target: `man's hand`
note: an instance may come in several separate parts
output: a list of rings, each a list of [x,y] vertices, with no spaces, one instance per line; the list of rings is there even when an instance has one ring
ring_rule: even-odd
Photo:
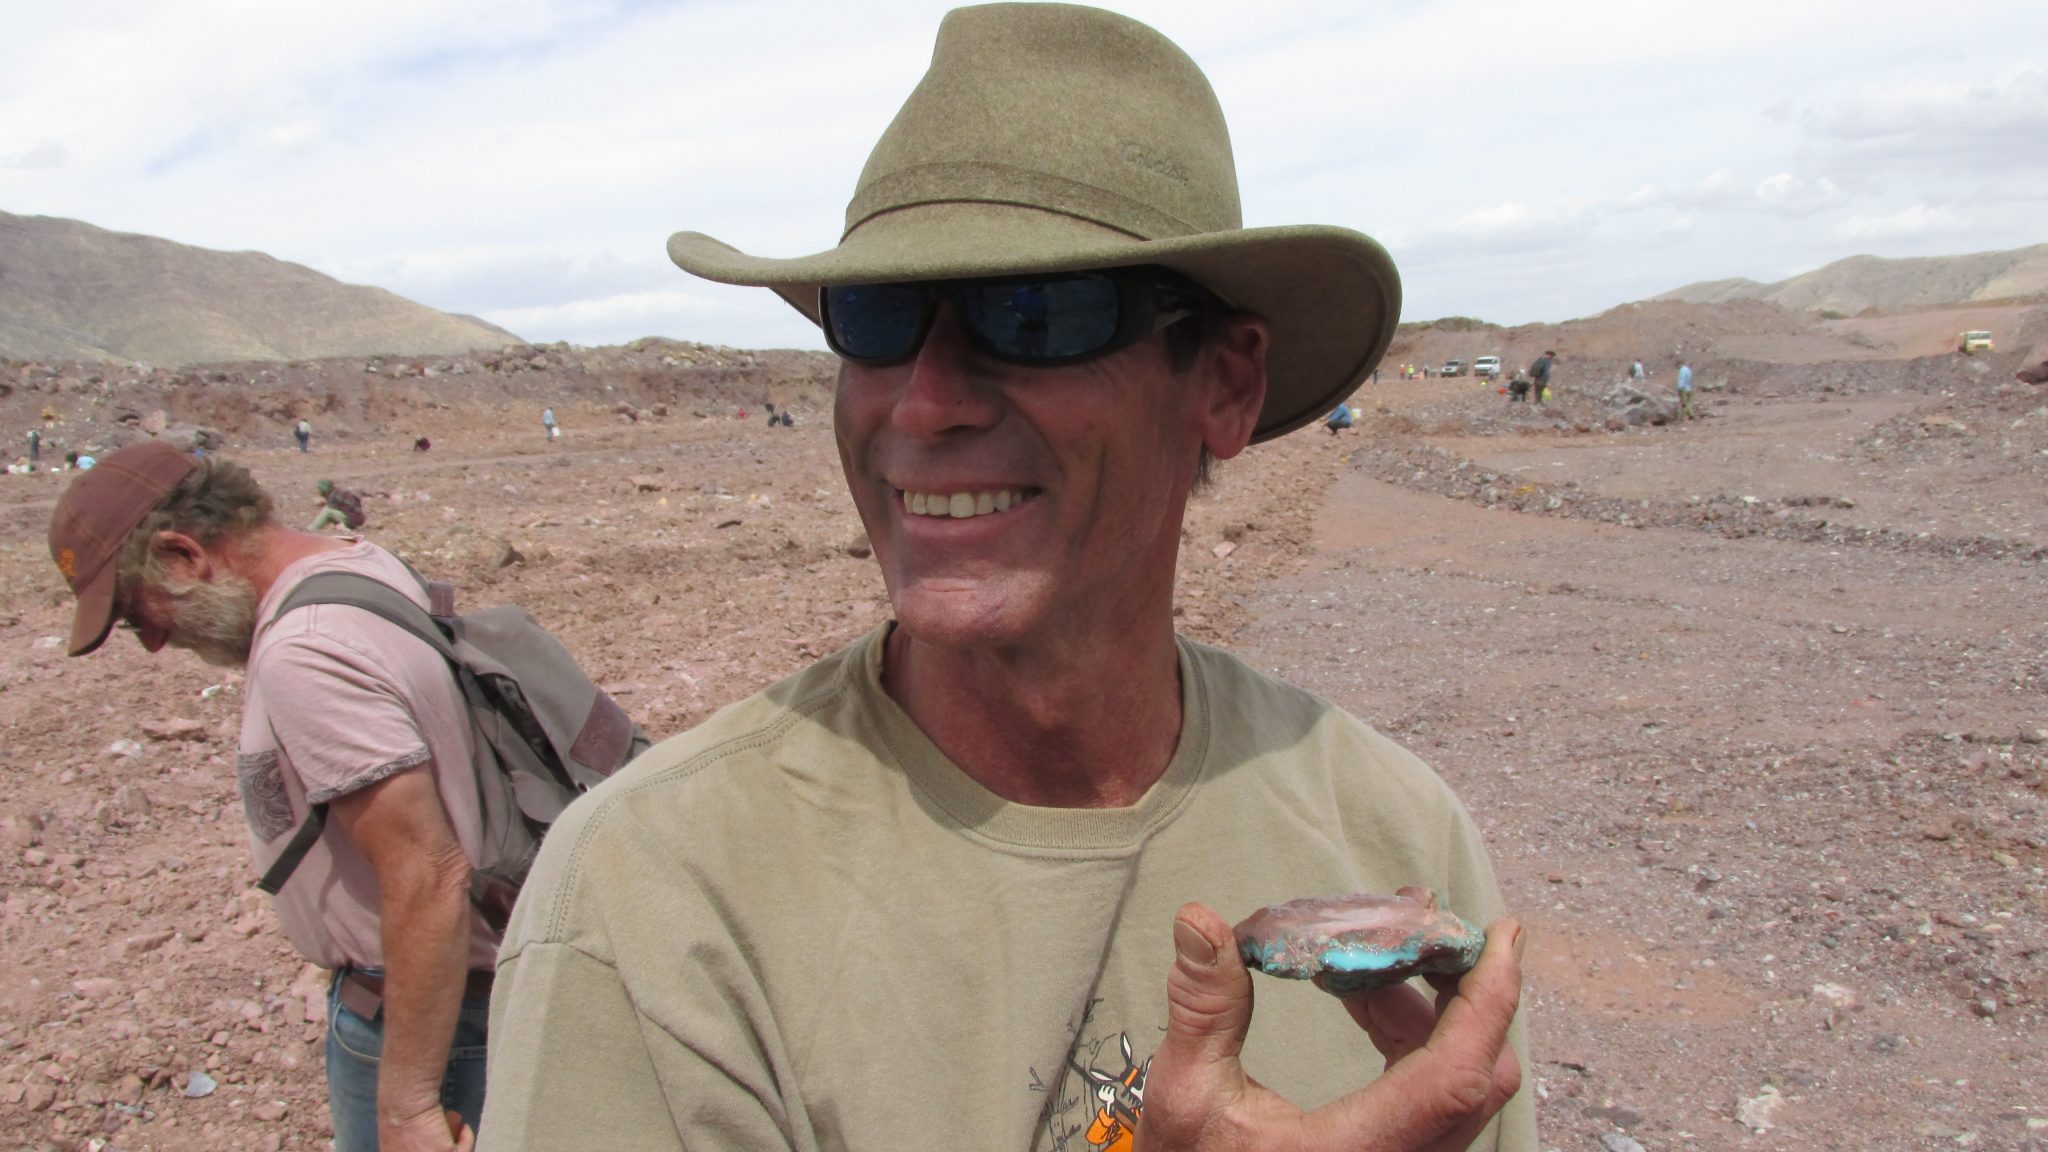
[[[396,1122],[379,1115],[379,1152],[473,1152],[475,1134],[463,1121],[459,1111],[436,1108]]]
[[[1144,1111],[1135,1135],[1138,1152],[1371,1149],[1375,1152],[1433,1152],[1465,1149],[1519,1088],[1522,1072],[1506,1037],[1519,1002],[1521,928],[1509,919],[1490,926],[1479,965],[1461,978],[1431,977],[1438,992],[1435,1005],[1406,984],[1347,997],[1344,1005],[1385,1059],[1385,1072],[1375,1082],[1308,1113],[1248,1077],[1238,1061],[1254,1006],[1252,984],[1228,923],[1205,905],[1188,904],[1179,911],[1173,928],[1178,958],[1168,980],[1169,1025],[1147,1076]]]

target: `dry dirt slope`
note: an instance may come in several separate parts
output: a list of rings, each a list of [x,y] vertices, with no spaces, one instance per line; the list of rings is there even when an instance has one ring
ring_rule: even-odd
[[[2048,243],[2019,249],[1952,256],[1890,259],[1867,255],[1850,257],[1794,277],[1768,284],[1740,278],[1697,282],[1652,298],[1659,301],[1714,303],[1743,299],[1761,300],[1800,310],[1827,310],[1852,315],[1868,308],[1892,310],[2048,294]]]
[[[107,231],[76,220],[0,213],[0,357],[129,360],[169,366],[242,359],[285,360],[359,354],[442,354],[501,345],[517,338],[480,320],[444,314],[377,288],[344,284],[323,274],[255,252],[218,252],[148,236]]]

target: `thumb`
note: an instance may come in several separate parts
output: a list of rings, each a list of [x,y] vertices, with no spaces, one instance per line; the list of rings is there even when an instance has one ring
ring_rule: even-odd
[[[1168,977],[1168,1023],[1159,1054],[1172,1053],[1173,1064],[1224,1066],[1230,1079],[1242,1078],[1236,1062],[1248,1030],[1253,1007],[1252,981],[1238,950],[1232,929],[1215,911],[1197,902],[1180,908],[1173,927],[1177,959]]]

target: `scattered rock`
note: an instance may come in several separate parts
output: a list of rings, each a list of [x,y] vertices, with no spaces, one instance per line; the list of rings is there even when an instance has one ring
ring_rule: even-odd
[[[156,741],[203,741],[207,739],[207,730],[205,725],[198,721],[180,718],[176,719],[142,723],[141,728],[145,735]]]
[[[108,755],[125,758],[136,756],[142,753],[143,749],[140,743],[131,739],[121,738],[112,742],[105,750]]]
[[[1766,1084],[1757,1096],[1739,1099],[1735,1116],[1739,1122],[1757,1133],[1769,1131],[1774,1125],[1773,1116],[1785,1101],[1775,1086]]]
[[[201,1098],[211,1095],[218,1087],[217,1082],[204,1071],[194,1070],[181,1090],[184,1096],[190,1098]]]
[[[873,551],[871,542],[866,534],[862,533],[847,544],[844,548],[845,554],[855,559],[865,559],[871,556]]]

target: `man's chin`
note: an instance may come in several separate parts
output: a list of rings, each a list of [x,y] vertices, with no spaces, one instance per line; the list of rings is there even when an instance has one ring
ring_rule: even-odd
[[[1017,596],[1000,594],[981,587],[936,587],[921,586],[892,597],[892,607],[898,628],[918,643],[949,650],[1007,647],[1029,642],[1041,613],[1033,612]]]

